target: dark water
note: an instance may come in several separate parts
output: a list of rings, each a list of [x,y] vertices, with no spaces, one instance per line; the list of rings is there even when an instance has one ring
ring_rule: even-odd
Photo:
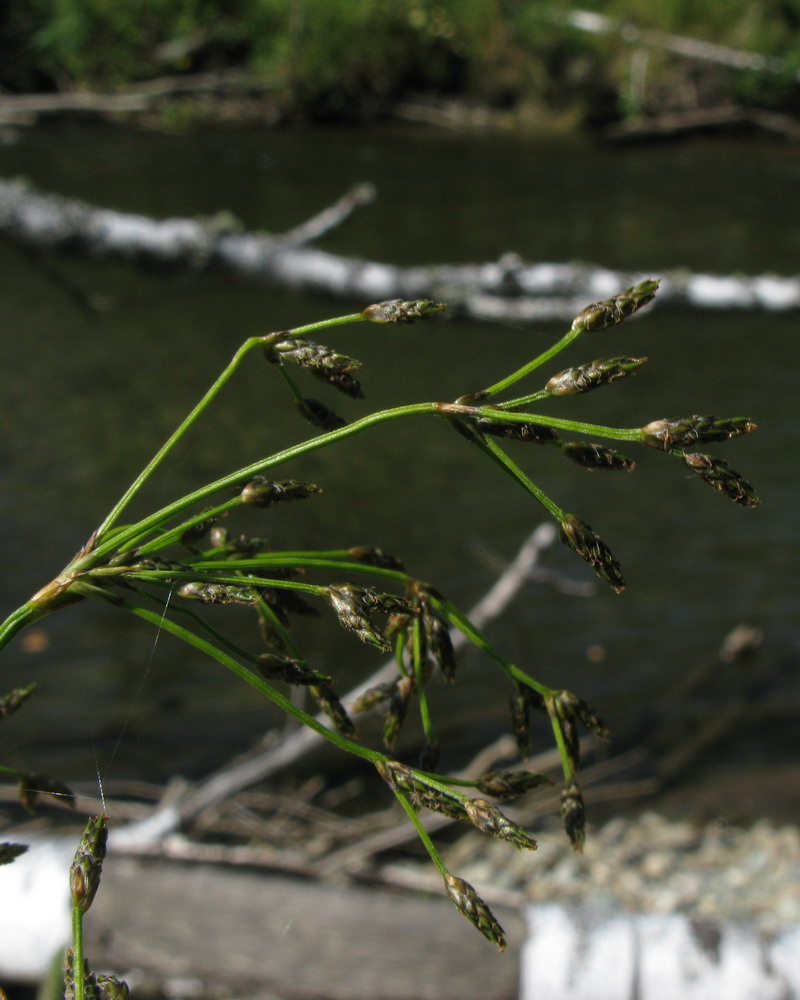
[[[42,187],[111,207],[157,215],[208,215],[227,208],[250,229],[280,230],[294,226],[362,179],[376,183],[379,201],[321,242],[327,250],[402,263],[487,260],[511,249],[532,260],[586,260],[617,268],[796,273],[800,264],[800,231],[795,223],[800,149],[764,139],[706,139],[634,149],[607,149],[583,140],[461,136],[404,128],[357,131],[200,130],[180,136],[72,126],[25,134],[0,149],[0,172],[26,175]],[[640,455],[634,476],[590,475],[541,449],[518,455],[545,492],[595,527],[621,560],[630,586],[621,598],[601,589],[589,600],[532,587],[490,632],[507,654],[545,681],[570,686],[592,700],[614,729],[623,729],[715,649],[724,634],[742,621],[765,630],[767,660],[794,646],[798,627],[796,403],[798,316],[655,310],[650,316],[558,359],[553,370],[606,354],[648,355],[650,362],[636,379],[559,406],[559,414],[633,427],[657,417],[696,412],[750,415],[760,424],[756,435],[715,449],[755,484],[764,502],[758,511],[737,509],[655,452]],[[56,573],[245,337],[351,310],[351,304],[302,299],[209,277],[149,275],[83,261],[50,261],[102,309],[91,322],[42,268],[12,248],[0,246],[2,549],[0,608],[11,610]],[[45,620],[42,651],[16,644],[3,653],[3,690],[33,678],[42,684],[38,704],[7,725],[5,758],[73,778],[163,778],[177,771],[193,778],[246,748],[277,716],[248,690],[134,621],[88,605]],[[417,419],[375,432],[284,471],[323,484],[326,495],[268,515],[257,529],[284,547],[379,544],[464,606],[476,600],[543,513],[443,425]],[[353,326],[336,332],[336,344],[365,362],[366,403],[331,400],[347,416],[395,403],[451,398],[489,383],[542,350],[562,331],[557,324],[521,330],[454,319],[401,332]],[[303,436],[276,373],[253,359],[189,441],[151,483],[147,495],[153,504]],[[467,723],[470,746],[504,728],[507,689],[478,658],[468,658],[442,733]],[[327,667],[354,681],[376,661],[348,638],[308,629],[311,649]],[[575,578],[590,579],[582,564],[557,545],[545,564]]]

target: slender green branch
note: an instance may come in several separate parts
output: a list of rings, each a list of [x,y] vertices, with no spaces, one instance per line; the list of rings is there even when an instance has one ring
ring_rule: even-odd
[[[242,484],[247,479],[299,457],[391,420],[439,412],[437,403],[419,403],[375,412],[349,424],[300,443],[235,471],[186,495],[115,535],[113,541],[97,545],[91,553],[79,559],[72,565],[72,569],[81,569],[88,566],[115,551],[124,551],[133,547],[134,540],[195,504],[203,502],[216,493]],[[197,522],[208,516],[208,511],[197,515]]]
[[[531,394],[502,402],[496,404],[498,408],[510,411],[517,409],[552,398],[552,394],[544,389]]]
[[[559,522],[563,520],[566,513],[540,489],[507,454],[497,443],[484,435],[475,436],[474,442],[481,450],[521,485]]]
[[[147,480],[170,452],[207,408],[235,372],[246,355],[255,347],[263,343],[263,337],[250,337],[242,344],[229,363],[202,398],[134,480],[120,499],[111,510],[95,533],[96,540],[100,541],[117,520]]]
[[[163,632],[168,632],[217,661],[284,711],[315,732],[341,749],[354,754],[372,763],[389,760],[384,754],[368,749],[332,730],[301,709],[256,674],[224,651],[192,631],[180,625],[164,614],[146,608],[116,594],[111,595],[100,588],[93,588],[98,596],[154,625]],[[80,584],[87,589],[92,585]]]
[[[303,337],[310,333],[316,332],[333,327],[355,323],[369,321],[362,313],[354,313],[328,319],[313,322],[300,327],[296,327],[281,334],[281,338],[292,337]]]
[[[502,392],[540,367],[567,347],[576,339],[584,333],[584,329],[580,327],[573,327],[547,350],[519,369],[499,381],[484,391],[485,396],[495,395]]]
[[[83,942],[83,913],[80,907],[73,903],[71,911],[72,919],[72,940],[74,995],[74,1000],[85,1000],[86,992],[85,988],[86,984],[85,980]]]
[[[560,759],[565,782],[569,783],[574,776],[573,769],[569,762],[569,751],[565,742],[563,733],[561,727],[557,718],[552,715],[549,715],[551,726],[559,754]]]
[[[358,573],[385,579],[404,585],[412,579],[406,572],[352,560],[345,549],[341,551],[341,558],[337,558],[338,553],[291,551],[281,551],[267,553],[251,558],[235,559],[235,567],[244,571],[259,569],[290,567],[295,568],[321,568],[332,569],[345,573]],[[192,568],[203,572],[212,571],[220,567],[220,560],[211,560],[201,559],[188,563]]]
[[[615,428],[533,414],[523,414],[478,407],[463,407],[453,404],[429,402],[402,406],[375,412],[342,427],[300,443],[264,459],[241,468],[181,498],[126,529],[122,529],[110,540],[95,547],[92,552],[76,561],[71,568],[78,569],[91,564],[113,551],[125,551],[135,547],[138,541],[157,527],[196,503],[201,503],[216,493],[241,484],[245,480],[301,456],[330,445],[388,421],[430,414],[480,416],[511,423],[533,422],[559,429],[629,441],[641,440],[643,434],[639,428]],[[185,529],[216,512],[223,512],[235,506],[238,501],[235,497],[210,511],[205,511],[146,544],[146,551],[154,551],[178,539]]]
[[[407,797],[401,790],[394,788],[394,793],[414,826],[419,837],[426,849],[433,862],[443,877],[447,877],[449,873],[431,838]]]
[[[544,696],[554,693],[554,689],[538,682],[508,660],[491,644],[480,629],[471,622],[464,612],[451,602],[437,595],[431,598],[433,604],[450,622],[464,634],[471,644],[485,653],[512,679],[523,683]]]
[[[264,599],[260,598],[255,604],[260,615],[266,624],[278,637],[282,646],[291,656],[300,661],[304,660],[304,656],[289,632],[285,627],[274,610]]]
[[[220,632],[203,617],[191,609],[170,602],[170,607],[173,612],[191,620],[193,624],[204,631],[215,641],[233,655],[252,663],[256,661],[257,657],[238,646]],[[152,594],[142,588],[132,587],[133,592],[141,599],[145,599],[157,604],[163,611],[164,603],[163,597]],[[172,589],[165,581],[159,581],[164,584],[164,589],[168,591]]]
[[[294,580],[278,579],[249,575],[243,576],[234,572],[204,572],[200,575],[190,569],[172,569],[168,570],[127,570],[123,573],[114,574],[128,580],[153,581],[181,581],[194,582],[200,580],[204,583],[216,583],[240,587],[269,588],[283,589],[302,592],[316,596],[325,596],[329,588],[323,585],[310,584]],[[108,575],[102,568],[87,573],[83,579],[91,578],[100,579]]]
[[[427,741],[431,743],[434,738],[432,723],[427,697],[424,670],[424,663],[422,635],[422,622],[419,616],[414,619],[412,630],[413,654],[413,661],[420,715],[424,733]]]
[[[134,480],[120,499],[111,510],[95,533],[96,540],[100,541],[114,524],[147,480],[170,452],[208,407],[235,372],[247,354],[254,348],[265,343],[273,335],[249,337],[236,352],[231,360],[202,398]],[[316,322],[292,329],[280,335],[284,337],[301,337],[308,333],[336,326],[357,322],[364,322],[362,314],[356,313]]]
[[[516,423],[523,424],[530,423],[550,427],[557,430],[564,430],[579,434],[597,436],[615,440],[642,442],[645,437],[641,428],[622,428],[590,423],[536,413],[524,412],[512,412],[498,407],[474,408],[463,408],[464,415],[483,417],[495,422],[512,424]],[[456,414],[457,410],[449,412]]]

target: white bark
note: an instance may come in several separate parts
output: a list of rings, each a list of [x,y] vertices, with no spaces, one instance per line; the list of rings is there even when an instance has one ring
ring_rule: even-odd
[[[718,926],[695,921],[687,914],[637,914],[615,911],[605,914],[570,911],[557,904],[529,908],[529,936],[523,953],[521,1000],[552,998],[563,1000],[698,1000],[723,997],[728,1000],[779,1000],[796,995],[800,985],[800,964],[797,959],[800,930],[793,928],[767,938],[751,927],[734,924]]]
[[[658,306],[680,305],[698,308],[786,310],[800,308],[800,278],[773,276],[723,276],[676,270],[660,273],[621,272],[585,263],[527,263],[513,253],[504,254],[498,261],[479,264],[439,264],[408,267],[338,255],[310,248],[304,244],[345,220],[351,212],[371,199],[373,192],[369,185],[360,185],[328,209],[284,235],[234,232],[222,217],[208,221],[188,218],[157,219],[98,207],[42,192],[22,181],[0,180],[0,236],[23,247],[82,254],[98,260],[116,260],[172,270],[222,270],[242,280],[275,283],[291,290],[370,303],[392,298],[441,300],[461,312],[483,320],[525,323],[556,319],[568,321],[591,301],[607,298],[647,276],[661,278]]]

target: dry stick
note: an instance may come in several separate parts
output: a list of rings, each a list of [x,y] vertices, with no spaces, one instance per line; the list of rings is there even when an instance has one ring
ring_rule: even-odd
[[[260,781],[293,763],[322,742],[322,738],[309,729],[303,728],[291,733],[278,744],[249,760],[228,765],[198,784],[184,795],[161,803],[149,819],[112,832],[109,846],[129,848],[146,844],[162,837],[194,819],[202,811],[227,799],[240,790]],[[468,617],[479,629],[500,615],[523,585],[529,580],[541,554],[555,539],[556,531],[552,523],[546,522],[537,527],[523,544],[515,558],[487,593],[470,611]],[[367,679],[344,696],[343,702],[352,702],[368,689],[395,676],[398,667],[393,657]],[[451,637],[456,650],[468,644],[461,632],[452,629]],[[327,717],[321,714],[317,718],[327,725]]]
[[[357,208],[368,205],[376,199],[376,189],[370,182],[358,183],[334,203],[303,223],[281,234],[280,238],[282,243],[294,246],[302,246],[318,239],[347,220]]]

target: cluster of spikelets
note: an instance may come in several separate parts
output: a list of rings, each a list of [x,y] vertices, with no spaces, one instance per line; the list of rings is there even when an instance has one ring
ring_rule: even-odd
[[[237,507],[269,508],[321,494],[316,484],[291,480],[274,481],[265,474],[275,462],[270,459],[225,477],[135,525],[96,534],[63,573],[33,601],[96,597],[132,611],[216,658],[281,707],[341,747],[373,763],[411,819],[444,880],[446,891],[460,912],[501,949],[505,946],[502,930],[474,888],[447,870],[416,814],[421,808],[440,812],[523,849],[535,849],[535,841],[488,800],[509,801],[547,780],[537,773],[518,770],[488,774],[471,783],[438,774],[439,746],[425,692],[433,677],[454,683],[457,669],[450,631],[459,629],[504,672],[511,686],[511,725],[522,759],[529,755],[531,709],[546,716],[559,751],[564,779],[560,806],[565,829],[576,851],[584,843],[584,807],[579,782],[581,728],[607,740],[608,730],[589,707],[573,693],[545,685],[505,659],[453,604],[428,584],[409,575],[399,561],[372,547],[303,552],[275,550],[265,540],[235,534],[228,519]],[[324,403],[307,396],[289,370],[297,367],[353,398],[362,398],[358,361],[308,338],[309,327],[259,337],[268,360],[279,368],[301,415],[323,434],[291,449],[293,455],[330,445],[379,422],[429,414],[444,419],[544,507],[559,525],[561,540],[619,593],[625,584],[615,556],[591,527],[547,497],[505,449],[520,442],[555,448],[584,469],[631,471],[634,461],[593,440],[568,440],[572,433],[642,444],[677,457],[704,481],[738,504],[754,506],[759,502],[748,483],[724,461],[695,449],[751,432],[755,426],[750,419],[697,416],[654,420],[639,428],[606,428],[530,412],[531,404],[598,389],[636,373],[646,358],[604,357],[556,373],[536,392],[502,402],[499,398],[578,338],[614,327],[653,299],[658,282],[649,280],[582,311],[562,339],[538,357],[489,388],[448,403],[415,404],[372,414],[349,425]],[[356,727],[336,691],[334,677],[308,664],[289,627],[294,616],[319,614],[318,605],[328,606],[344,629],[380,652],[395,651],[397,678],[368,690],[350,712],[384,711],[384,753],[355,743]],[[242,604],[254,609],[266,650],[249,654],[184,605],[182,625],[170,614],[148,610],[147,602],[164,602],[165,594],[208,605]],[[323,323],[318,327],[344,322],[406,323],[435,316],[444,306],[430,301],[397,301],[375,304],[357,315]],[[417,703],[425,741],[417,768],[393,759],[402,725],[413,702]],[[279,692],[275,683],[306,689],[333,726],[328,729]],[[211,506],[185,516],[191,506],[221,491],[228,495]],[[362,574],[380,583],[379,590],[352,582]],[[175,555],[174,543],[181,542],[185,553]],[[334,582],[310,582],[321,574]]]

